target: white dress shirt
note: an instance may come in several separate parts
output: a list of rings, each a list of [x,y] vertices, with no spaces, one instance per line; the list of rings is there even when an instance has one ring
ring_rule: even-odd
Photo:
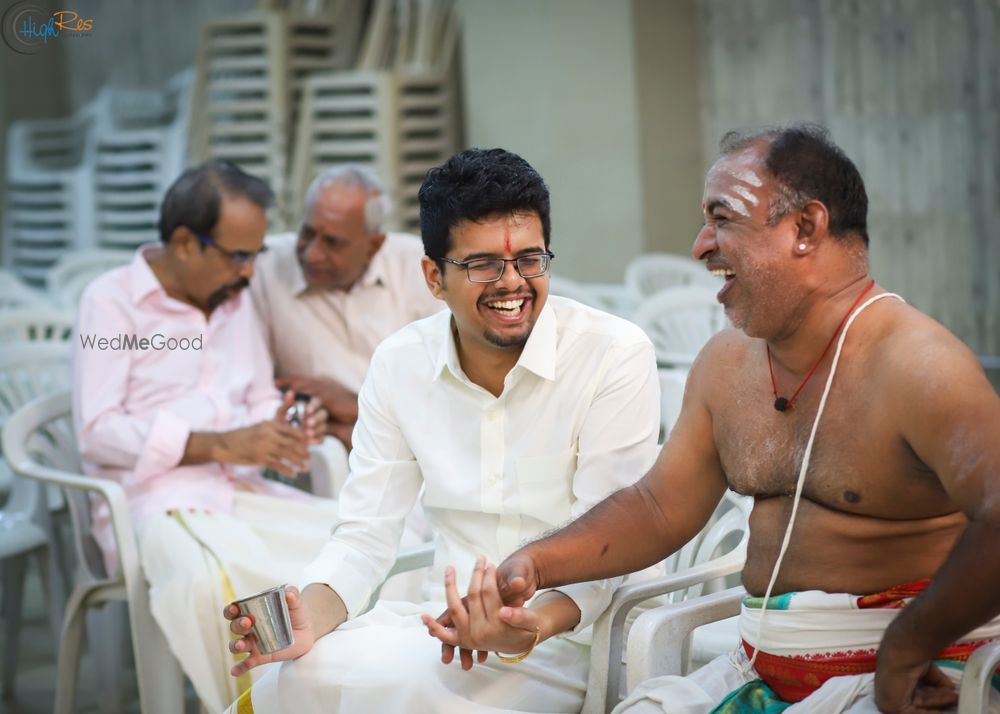
[[[354,392],[359,390],[373,352],[382,340],[408,323],[441,311],[446,305],[432,296],[426,284],[420,264],[424,249],[419,238],[408,234],[388,233],[383,244],[358,282],[349,291],[309,290],[296,255],[297,233],[287,233],[267,238],[268,251],[257,260],[250,288],[255,306],[263,324],[266,340],[279,377],[293,375],[332,379]]]
[[[550,296],[499,398],[469,380],[461,368],[454,343],[450,311],[408,325],[378,346],[359,397],[360,416],[354,432],[350,475],[340,495],[338,527],[318,558],[305,570],[303,583],[326,583],[340,595],[352,617],[360,612],[393,564],[405,518],[423,489],[421,503],[436,533],[436,558],[423,587],[428,600],[444,601],[443,575],[446,565],[455,565],[460,590],[465,588],[478,554],[497,564],[520,545],[574,519],[614,491],[637,480],[655,460],[659,422],[659,390],[653,347],[643,332],[633,324],[565,298]],[[609,603],[617,579],[560,587],[582,610],[576,633],[591,624]]]

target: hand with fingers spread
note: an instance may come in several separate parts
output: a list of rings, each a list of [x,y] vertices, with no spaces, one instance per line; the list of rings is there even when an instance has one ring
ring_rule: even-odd
[[[267,655],[261,654],[257,646],[256,636],[252,633],[253,619],[250,615],[241,615],[238,606],[231,603],[224,608],[223,615],[230,623],[230,630],[240,637],[229,642],[229,650],[235,654],[245,653],[250,655],[230,669],[230,675],[238,677],[254,667],[272,662],[296,659],[312,649],[315,641],[312,618],[309,607],[306,601],[294,586],[289,586],[286,590],[286,601],[288,605],[293,634],[293,642],[289,647]]]
[[[481,557],[476,562],[465,599],[459,596],[455,581],[455,569],[449,566],[445,573],[445,584],[448,609],[438,620],[428,615],[421,616],[430,634],[442,641],[442,662],[449,663],[454,659],[454,648],[459,647],[462,668],[467,671],[473,667],[473,651],[476,650],[475,660],[483,664],[490,651],[519,654],[529,651],[537,642],[542,622],[539,612],[526,608],[504,606],[497,586],[496,569]]]

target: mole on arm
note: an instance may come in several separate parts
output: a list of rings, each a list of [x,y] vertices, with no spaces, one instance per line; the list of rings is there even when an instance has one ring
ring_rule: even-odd
[[[844,493],[844,497],[847,502],[854,504],[858,503],[861,499],[860,495],[855,492],[847,489]]]

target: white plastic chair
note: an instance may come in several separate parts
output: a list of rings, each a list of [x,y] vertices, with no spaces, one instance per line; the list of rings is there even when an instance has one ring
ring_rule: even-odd
[[[639,303],[632,318],[647,334],[653,342],[658,363],[662,366],[672,366],[689,367],[700,350],[714,334],[726,327],[727,322],[722,306],[718,303],[714,292],[703,285],[664,289]]]
[[[70,416],[70,392],[64,391],[34,401],[20,409],[8,419],[2,435],[3,451],[17,476],[61,487],[65,490],[71,511],[78,566],[74,587],[65,611],[58,657],[58,677],[54,710],[55,714],[69,714],[73,709],[85,611],[113,602],[127,602],[141,711],[147,714],[175,714],[184,710],[184,691],[181,671],[150,611],[148,587],[141,570],[136,541],[123,489],[117,482],[82,476]],[[120,563],[118,573],[111,575],[105,573],[103,559],[91,533],[90,495],[105,499],[109,505]]]
[[[94,196],[94,248],[134,249],[142,244],[159,240],[159,205],[166,190],[184,168],[191,89],[193,70],[186,70],[173,77],[163,89],[127,89],[109,86],[102,89],[95,103],[95,138],[94,161],[89,168],[92,177]]]
[[[688,372],[687,368],[677,367],[659,368],[658,372],[661,391],[661,423],[662,437],[666,439],[677,420],[681,410]]]
[[[740,586],[681,602],[670,603],[648,611],[639,616],[633,624],[628,637],[627,648],[626,691],[631,691],[642,682],[654,677],[670,674],[684,675],[689,672],[692,633],[700,626],[724,620],[738,615],[745,590]]]
[[[9,498],[0,509],[0,560],[2,564],[3,598],[0,610],[4,624],[2,694],[5,700],[13,697],[19,650],[19,638],[22,615],[22,603],[26,571],[29,560],[35,559],[42,577],[48,611],[48,620],[54,643],[59,641],[62,612],[65,602],[65,585],[57,552],[49,552],[53,529],[44,486],[13,476]],[[0,470],[7,470],[7,464],[0,459]]]
[[[3,240],[4,263],[33,285],[41,285],[46,270],[67,250],[93,245],[94,231],[94,197],[91,172],[94,148],[93,114],[95,105],[91,102],[69,119],[23,120],[12,123],[7,131],[6,182]]]
[[[74,315],[68,311],[52,308],[25,308],[0,312],[0,345],[28,342],[65,342],[70,339],[74,321]]]
[[[717,512],[718,516],[698,535],[665,562],[668,575],[660,579],[632,584],[625,584],[617,590],[610,605],[594,625],[590,670],[585,701],[582,710],[582,714],[602,714],[611,710],[622,697],[623,650],[625,646],[627,622],[633,610],[655,598],[655,602],[681,603],[700,596],[705,590],[718,587],[725,577],[741,571],[744,563],[749,535],[748,521],[752,500],[727,492]],[[633,654],[630,649],[623,660],[628,663],[627,672],[631,671]],[[645,616],[640,614],[636,624]]]
[[[984,714],[988,712],[989,696],[996,670],[1000,664],[1000,641],[981,647],[972,654],[966,663],[960,690],[959,699],[958,714]]]
[[[326,436],[321,443],[311,448],[311,467],[310,471],[311,485],[311,491],[314,495],[334,500],[339,493],[349,473],[348,453],[346,448],[340,440],[333,437]]]
[[[5,344],[0,340],[3,348],[0,352],[0,428],[8,416],[35,397],[68,388],[70,379],[70,347],[68,342],[26,342]],[[52,489],[49,494],[50,506],[55,510],[61,509],[63,504],[58,490]],[[0,494],[8,493],[12,482],[5,470],[0,472]]]
[[[21,604],[28,561],[33,557],[39,565],[48,604],[48,618],[55,642],[59,641],[59,632],[65,598],[65,584],[62,572],[62,553],[59,539],[53,524],[51,511],[60,509],[63,503],[57,491],[49,495],[43,485],[8,475],[7,463],[0,460],[10,493],[7,501],[0,511],[0,558],[3,562],[3,613],[5,622],[3,688],[4,696],[12,696],[21,618]],[[0,428],[16,410],[36,397],[66,388],[69,383],[69,348],[67,344],[28,343],[4,345],[0,355]]]
[[[647,253],[636,256],[625,266],[624,283],[636,304],[663,290],[670,288],[697,285],[712,287],[717,291],[721,286],[721,281],[710,274],[703,263],[683,256],[665,253]]]
[[[108,249],[90,249],[65,253],[46,274],[45,278],[47,289],[56,303],[66,308],[75,310],[85,288],[96,278],[109,270],[129,263],[134,255],[131,250]]]
[[[36,308],[49,306],[50,302],[44,294],[27,285],[16,275],[6,270],[0,270],[0,312],[13,309]]]

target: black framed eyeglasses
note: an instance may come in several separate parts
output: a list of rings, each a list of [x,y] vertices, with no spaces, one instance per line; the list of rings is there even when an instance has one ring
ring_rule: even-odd
[[[203,245],[213,247],[228,259],[234,267],[241,268],[252,263],[261,254],[267,252],[267,247],[265,244],[259,251],[234,251],[228,250],[218,245],[213,238],[193,232],[194,234]]]
[[[477,283],[490,283],[499,281],[502,277],[507,263],[514,263],[516,270],[521,277],[527,279],[540,277],[548,271],[552,260],[555,256],[551,251],[539,253],[533,253],[509,259],[501,258],[479,258],[463,262],[444,257],[441,260],[466,269],[469,281]]]

